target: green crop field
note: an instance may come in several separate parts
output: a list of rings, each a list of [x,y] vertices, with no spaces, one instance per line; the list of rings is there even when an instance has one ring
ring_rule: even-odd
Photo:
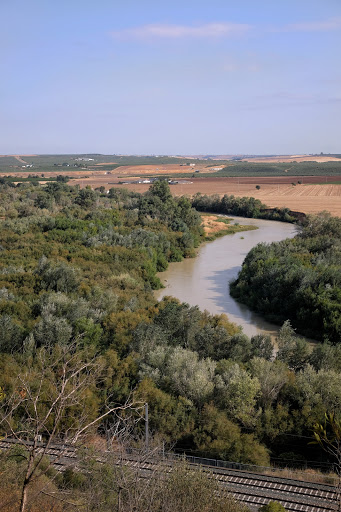
[[[184,158],[185,157],[157,156],[120,155],[82,154],[67,154],[65,155],[36,155],[27,157],[23,156],[22,160],[33,166],[33,169],[38,172],[44,171],[49,172],[56,171],[56,167],[65,170],[72,171],[78,168],[87,168],[93,170],[111,170],[117,167],[126,165],[130,166],[137,165],[150,165],[181,164],[190,163],[201,164],[207,161],[207,166],[218,165],[226,165],[227,161],[215,161]],[[0,172],[16,172],[26,170],[21,166],[25,165],[13,157],[0,157]],[[95,164],[105,164],[109,164],[99,166]]]
[[[272,163],[230,162],[221,170],[213,173],[211,172],[200,171],[200,177],[241,177],[264,176],[308,176],[341,175],[341,162],[334,162],[336,161],[322,163],[316,162],[308,162],[293,163],[289,164],[285,163]],[[184,173],[183,177],[192,177],[194,173]]]
[[[26,157],[24,155],[21,159],[34,167],[26,169],[22,163],[12,156],[0,157],[0,173],[8,173],[22,171],[41,173],[61,170],[71,172],[80,169],[98,170],[109,171],[121,166],[129,166],[179,164],[193,163],[200,166],[204,164],[205,168],[195,173],[190,169],[184,167],[184,173],[169,173],[169,177],[192,177],[196,176],[205,177],[231,177],[274,176],[341,176],[341,161],[319,162],[306,161],[302,162],[278,163],[261,163],[233,160],[203,160],[180,157],[160,156],[117,155],[84,154],[80,155],[74,154],[67,155],[38,155]],[[214,172],[206,170],[206,168],[223,166],[222,170]]]

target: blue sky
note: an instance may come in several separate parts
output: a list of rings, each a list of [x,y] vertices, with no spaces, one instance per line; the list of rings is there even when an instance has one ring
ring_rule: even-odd
[[[341,152],[341,0],[223,0],[170,1],[138,0],[1,0],[0,54],[2,74],[0,82],[0,154],[37,153],[77,153],[88,152],[138,154],[286,154],[320,152]]]

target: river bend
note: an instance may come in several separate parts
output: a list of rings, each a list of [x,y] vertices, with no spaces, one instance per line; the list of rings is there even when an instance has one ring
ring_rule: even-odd
[[[229,293],[229,282],[236,278],[245,257],[252,247],[261,242],[270,243],[293,237],[296,233],[295,225],[281,222],[258,219],[252,219],[240,217],[232,217],[231,223],[237,222],[241,224],[258,226],[257,230],[241,232],[219,238],[214,241],[203,244],[199,249],[196,258],[186,259],[181,262],[171,263],[166,271],[158,274],[165,288],[155,292],[156,299],[161,300],[165,295],[170,295],[193,306],[198,305],[201,310],[206,310],[213,314],[226,313],[230,320],[242,326],[244,333],[250,336],[257,334],[264,333],[275,336],[278,331],[279,327],[268,322],[262,317],[253,312],[246,306],[233,299]]]

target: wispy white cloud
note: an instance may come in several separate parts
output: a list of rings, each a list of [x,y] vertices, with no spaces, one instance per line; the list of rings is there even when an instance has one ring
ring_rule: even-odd
[[[250,30],[251,26],[246,24],[226,23],[210,23],[206,24],[194,26],[188,25],[158,24],[149,24],[138,27],[111,32],[113,37],[144,38],[162,38],[166,39],[197,38],[210,38],[225,37],[244,34]]]
[[[115,38],[124,39],[185,39],[204,38],[209,39],[229,37],[244,35],[252,30],[264,32],[323,32],[341,29],[341,17],[336,17],[325,20],[311,21],[304,21],[296,23],[291,23],[281,26],[277,25],[272,27],[256,26],[244,23],[234,23],[224,22],[208,23],[199,25],[165,24],[161,23],[147,24],[135,27],[112,31],[111,36]]]
[[[341,17],[337,17],[335,18],[331,18],[327,20],[313,21],[288,24],[282,27],[273,28],[273,31],[294,32],[321,32],[326,31],[337,30],[341,29]]]

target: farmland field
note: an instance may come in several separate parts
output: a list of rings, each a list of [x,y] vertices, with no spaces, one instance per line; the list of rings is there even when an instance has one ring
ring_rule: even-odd
[[[160,176],[165,175],[178,177],[181,173],[185,178],[196,177],[209,177],[213,176],[218,178],[225,177],[268,177],[295,178],[299,176],[330,176],[341,175],[341,160],[336,158],[332,161],[302,161],[283,162],[235,161],[231,161],[220,164],[211,162],[204,161],[198,162],[194,165],[190,166],[178,163],[166,164],[117,165],[111,169],[121,176]],[[111,170],[108,164],[104,170]]]
[[[153,175],[160,176],[165,175],[170,176],[182,174],[183,175],[190,176],[197,171],[206,174],[216,173],[223,169],[227,164],[222,165],[212,164],[207,164],[207,162],[202,162],[191,166],[176,164],[152,165],[142,165],[122,166],[115,168],[115,174],[122,176],[149,176]],[[230,167],[234,166],[234,164],[230,163],[226,166]]]
[[[273,156],[244,156],[240,155],[204,156],[197,158],[189,156],[118,155],[86,154],[70,154],[66,155],[0,155],[0,173],[7,173],[20,172],[24,167],[29,166],[37,173],[68,169],[71,175],[79,169],[96,171],[100,169],[106,171],[112,171],[118,168],[121,176],[131,176],[151,174],[163,174],[177,175],[182,173],[189,178],[196,170],[202,176],[211,176],[213,172],[217,177],[242,176],[271,176],[328,175],[341,174],[341,160],[340,155],[295,155]]]
[[[294,211],[306,213],[316,213],[323,210],[327,210],[332,214],[341,217],[341,185],[306,185],[294,186],[285,184],[275,185],[266,184],[261,186],[261,190],[256,190],[254,185],[248,184],[225,183],[225,180],[210,180],[205,181],[195,181],[195,183],[186,185],[178,185],[171,188],[173,195],[192,195],[198,192],[205,194],[213,194],[217,193],[221,195],[225,194],[239,196],[255,197],[270,207],[287,207]],[[126,187],[143,192],[149,187],[145,185],[130,185]]]
[[[260,200],[270,207],[287,207],[294,211],[306,213],[316,213],[323,210],[327,210],[332,214],[341,217],[341,184],[332,184],[327,182],[341,180],[341,176],[327,176],[297,177],[293,178],[288,176],[283,177],[237,178],[195,178],[181,181],[176,185],[171,185],[171,191],[174,196],[185,195],[191,196],[198,192],[209,195],[214,194],[254,197]],[[108,189],[114,186],[122,187],[140,192],[146,192],[151,184],[133,183],[119,184],[119,179],[113,175],[103,175],[90,176],[85,179],[76,179],[69,183],[84,186],[89,185],[94,188],[103,186]],[[257,184],[261,189],[256,189]],[[301,180],[301,184],[296,183]]]
[[[32,173],[43,180],[62,174],[73,178],[69,183],[73,185],[97,187],[104,186],[106,190],[114,186],[123,187],[141,192],[148,190],[150,184],[128,183],[134,180],[143,179],[151,176],[172,177],[180,183],[171,187],[172,194],[192,196],[196,193],[255,197],[270,207],[285,207],[305,213],[315,213],[322,210],[327,210],[334,215],[341,216],[341,159],[329,156],[312,157],[295,155],[284,157],[253,157],[249,161],[197,160],[187,158],[126,156],[110,155],[84,155],[80,158],[76,155],[9,155],[1,157],[0,164],[6,164],[0,170],[0,177],[9,174],[13,177],[24,177]],[[35,166],[31,169],[22,169],[22,162],[29,162]],[[76,161],[78,168],[72,167]],[[69,162],[69,167],[62,166]]]
[[[292,210],[307,213],[315,213],[325,209],[332,214],[341,217],[341,175],[303,176],[291,176],[225,177],[201,177],[197,176],[184,179],[179,178],[184,168],[176,164],[170,165],[161,165],[151,173],[151,166],[126,166],[126,178],[121,168],[111,171],[82,169],[72,170],[73,171],[61,169],[43,173],[44,177],[39,174],[42,184],[45,178],[55,177],[61,174],[71,176],[75,179],[70,180],[69,184],[78,185],[82,188],[89,185],[93,188],[104,186],[106,190],[115,186],[143,192],[147,191],[151,184],[132,183],[131,170],[135,169],[135,179],[157,174],[166,176],[170,174],[178,175],[177,180],[179,184],[171,186],[171,191],[174,196],[185,195],[191,196],[198,192],[205,194],[212,194],[254,197],[260,200],[270,207],[287,207]],[[27,171],[11,173],[11,176],[24,177],[29,175]],[[149,172],[145,171],[144,167],[148,167]],[[7,174],[0,172],[0,177]],[[34,175],[38,173],[30,171]]]
[[[259,157],[261,156],[256,157],[246,158],[241,161],[245,161],[259,163],[291,163],[295,162],[296,163],[309,161],[312,162],[321,162],[321,163],[333,161],[339,161],[340,163],[340,158],[334,156],[326,155],[319,156],[305,155],[287,155],[281,156],[277,155],[272,157],[271,156]]]

